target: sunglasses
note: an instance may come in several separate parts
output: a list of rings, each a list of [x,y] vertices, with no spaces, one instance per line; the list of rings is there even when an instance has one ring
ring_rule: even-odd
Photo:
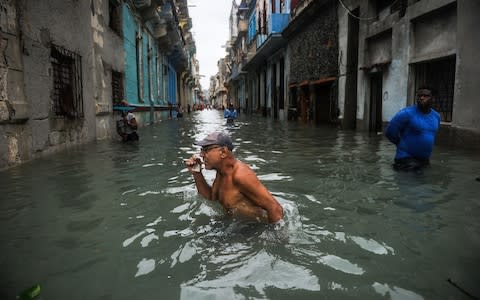
[[[203,147],[201,148],[201,152],[205,153],[205,154],[209,152],[211,150],[217,148],[222,148],[222,146],[217,145],[213,145],[211,146]]]

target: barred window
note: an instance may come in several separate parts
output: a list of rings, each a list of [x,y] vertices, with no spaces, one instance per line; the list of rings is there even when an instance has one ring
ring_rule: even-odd
[[[452,122],[455,77],[455,65],[456,63],[455,56],[438,60],[419,63],[415,65],[415,86],[416,90],[420,87],[425,85],[433,89],[434,93],[434,102],[432,106],[441,116],[441,120],[445,122]]]
[[[75,53],[56,45],[51,45],[51,60],[53,71],[52,109],[53,112],[56,117],[65,117],[73,119],[84,117],[83,104],[82,85],[81,56]]]
[[[124,99],[123,88],[123,73],[112,70],[112,77],[111,81],[112,85],[112,100],[114,104],[118,103]]]

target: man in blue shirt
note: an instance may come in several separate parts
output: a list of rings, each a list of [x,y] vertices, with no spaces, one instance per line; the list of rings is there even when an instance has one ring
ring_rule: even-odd
[[[234,121],[237,117],[237,112],[234,107],[232,103],[229,103],[228,108],[227,107],[224,111],[224,118],[228,119],[227,120],[227,123],[230,124],[234,123]]]
[[[398,171],[418,171],[429,164],[429,159],[431,155],[436,134],[440,126],[440,117],[439,113],[432,109],[433,97],[431,88],[421,87],[417,92],[417,101],[416,105],[407,107],[399,111],[391,120],[386,130],[385,135],[390,141],[396,145],[396,153],[393,168]]]

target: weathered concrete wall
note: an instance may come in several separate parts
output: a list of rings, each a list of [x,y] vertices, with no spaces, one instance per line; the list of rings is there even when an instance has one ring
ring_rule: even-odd
[[[93,95],[95,102],[96,128],[96,139],[104,139],[116,137],[115,117],[112,117],[112,70],[118,72],[124,72],[124,63],[123,40],[120,34],[116,32],[109,27],[110,16],[109,13],[109,1],[95,0],[93,7],[95,13],[91,18],[91,25],[93,36],[92,40],[93,44],[92,75],[94,89],[93,90]]]
[[[368,1],[360,1],[360,15],[369,20],[360,21],[359,42],[359,65],[357,91],[357,129],[362,130],[368,129],[370,114],[370,96],[371,92],[370,88],[371,72],[382,72],[382,118],[384,121],[389,120],[397,111],[406,106],[407,102],[408,82],[408,69],[410,45],[410,22],[405,18],[399,18],[398,13],[390,15],[383,19],[375,20],[375,10],[368,6]],[[346,42],[341,51],[346,51]],[[343,18],[347,22],[348,18],[344,16]],[[339,13],[345,14],[344,10]],[[342,89],[343,84],[338,87]],[[340,93],[345,93],[340,90]],[[347,34],[347,32],[341,34]]]
[[[36,152],[51,152],[70,145],[95,140],[95,116],[94,89],[91,69],[93,56],[92,47],[91,19],[92,13],[90,3],[79,1],[55,1],[41,2],[33,1],[27,1],[23,12],[24,20],[22,26],[25,38],[24,53],[25,77],[26,84],[25,89],[26,95],[32,106],[32,114],[29,124],[32,129],[32,143]],[[52,43],[81,55],[82,87],[84,118],[72,121],[61,119],[53,119],[51,109],[51,95],[53,87],[53,77],[50,53]]]
[[[22,162],[29,159],[30,153],[24,150],[30,148],[31,143],[29,129],[24,126],[30,112],[30,107],[26,100],[23,88],[24,84],[23,72],[24,72],[22,57],[21,44],[19,37],[19,29],[17,19],[18,8],[16,1],[2,1],[0,4],[0,169]]]
[[[480,40],[479,36],[480,22],[480,1],[462,0],[457,1],[457,10],[458,14],[457,21],[457,58],[456,62],[457,66],[453,120],[452,122],[455,126],[467,128],[480,134],[480,103],[479,99],[480,91],[479,77],[480,73]]]
[[[53,1],[43,2],[28,0],[26,1],[1,1],[1,29],[2,37],[0,45],[1,56],[0,63],[0,117],[0,168],[8,167],[74,145],[94,140],[96,136],[94,89],[92,77],[93,60],[91,23],[92,7],[88,1]],[[51,44],[59,46],[81,56],[81,86],[84,118],[72,120],[55,118],[52,108],[53,72],[51,60]]]
[[[480,92],[480,86],[474,82],[480,73],[480,68],[477,62],[480,57],[480,40],[476,31],[479,26],[480,2],[465,0],[424,0],[417,2],[411,2],[404,15],[398,13],[382,14],[378,20],[374,18],[375,10],[371,2],[364,0],[346,0],[346,5],[353,9],[360,8],[360,17],[367,18],[360,22],[359,43],[359,56],[357,114],[357,129],[368,129],[370,103],[370,72],[382,71],[382,117],[384,122],[388,122],[401,108],[414,103],[415,69],[413,64],[452,56],[456,57],[456,68],[452,122],[445,123],[441,131],[448,132],[442,135],[450,140],[455,136],[471,139],[480,131],[480,102],[475,99]],[[345,57],[348,45],[348,15],[343,7],[339,7],[339,66],[340,70],[339,87],[339,107],[344,107],[346,62]],[[445,125],[456,129],[447,131]],[[465,129],[465,133],[460,133],[459,128]]]
[[[411,29],[412,31],[413,39],[411,44],[412,48],[412,61],[427,60],[434,58],[446,56],[456,53],[457,18],[457,14],[453,5],[451,8],[442,10],[436,13],[425,16],[412,20],[413,25]],[[413,10],[411,14],[415,14]]]
[[[370,76],[370,72],[378,70],[382,72],[382,119],[385,121],[390,120],[394,114],[407,105],[408,93],[408,66],[410,37],[409,33],[410,23],[404,19],[398,19],[393,26],[382,24],[374,25],[371,27],[365,27],[360,32],[360,39],[365,41],[365,48],[359,62],[360,67],[370,67],[359,72],[357,112],[357,128],[362,130],[368,128],[370,105]],[[372,67],[376,64],[382,64],[378,67]]]
[[[339,119],[343,119],[344,114],[345,98],[346,73],[347,73],[346,57],[348,42],[348,14],[340,4],[337,8],[338,18],[338,46],[339,52],[337,61],[339,70],[338,81],[338,99],[339,115]],[[349,7],[353,7],[354,0],[348,0],[343,2]]]

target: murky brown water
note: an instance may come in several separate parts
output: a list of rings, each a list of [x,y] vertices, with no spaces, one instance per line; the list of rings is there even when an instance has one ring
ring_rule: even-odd
[[[474,180],[480,176],[480,159],[477,153],[437,145],[432,158],[432,167],[420,175],[394,173],[390,166],[395,148],[382,137],[318,127],[241,116],[235,127],[226,127],[220,111],[202,111],[178,120],[170,120],[140,130],[141,142],[136,146],[107,141],[85,146],[29,163],[0,173],[0,251],[1,299],[12,299],[22,290],[34,284],[40,283],[42,299],[383,299],[468,299],[459,289],[446,281],[450,279],[464,289],[480,298],[478,278],[480,266],[480,183]],[[191,177],[182,164],[182,160],[198,150],[191,143],[213,130],[226,130],[235,140],[237,157],[249,163],[287,212],[284,227],[256,226],[236,223],[224,217],[220,207],[198,196]],[[214,180],[214,171],[206,171],[207,180]]]

